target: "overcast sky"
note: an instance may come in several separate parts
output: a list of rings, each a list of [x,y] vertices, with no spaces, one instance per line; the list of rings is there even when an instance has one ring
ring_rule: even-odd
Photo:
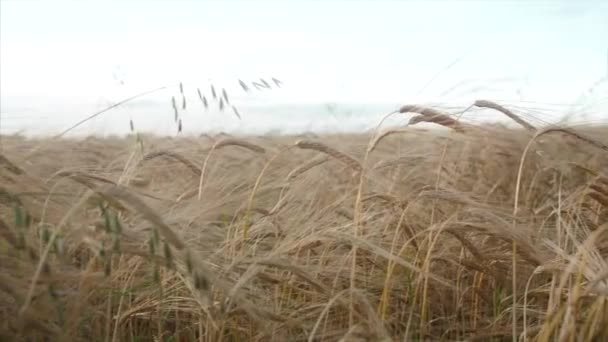
[[[182,82],[190,87],[207,87],[208,82],[221,84],[234,93],[239,88],[236,79],[278,78],[285,83],[281,90],[257,94],[256,98],[278,103],[320,103],[328,101],[358,103],[399,103],[424,101],[447,102],[469,96],[490,95],[496,100],[504,99],[559,103],[575,102],[608,74],[608,1],[497,1],[178,1],[60,1],[0,0],[0,93],[3,114],[13,117],[29,108],[40,115],[43,106],[53,113],[51,106],[68,106],[79,103],[78,110],[92,111],[105,101],[114,101],[153,88]],[[608,97],[595,91],[595,97],[604,100]]]

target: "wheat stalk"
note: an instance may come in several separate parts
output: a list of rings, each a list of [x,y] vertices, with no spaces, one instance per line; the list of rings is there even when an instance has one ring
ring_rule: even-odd
[[[463,125],[456,120],[441,112],[431,108],[415,105],[406,105],[399,108],[399,113],[417,113],[421,115],[414,116],[409,122],[408,125],[413,125],[420,122],[426,122],[435,123],[443,126],[448,127],[460,132],[464,132],[465,128]]]
[[[307,163],[301,165],[295,169],[290,172],[287,177],[287,181],[291,181],[292,180],[311,169],[328,161],[330,157],[326,156],[321,156],[323,157],[318,157],[311,160]]]
[[[142,162],[145,161],[149,161],[159,157],[168,157],[181,163],[187,167],[192,173],[196,175],[200,175],[200,167],[193,162],[187,158],[176,152],[165,150],[161,150],[159,151],[151,152],[147,154],[142,158]]]
[[[226,138],[216,142],[208,153],[206,158],[200,171],[200,176],[198,190],[198,195],[197,197],[199,201],[201,200],[204,181],[205,171],[210,157],[214,151],[225,147],[232,146],[238,146],[246,149],[256,153],[264,154],[267,151],[262,147],[254,144],[244,140],[230,138]]]
[[[225,147],[232,146],[236,146],[244,148],[254,152],[262,154],[267,151],[262,147],[242,139],[226,138],[219,141],[213,146],[212,150],[218,150]]]
[[[391,135],[403,133],[407,133],[410,131],[400,129],[397,129],[393,130],[388,130],[383,133],[380,135],[375,139],[373,141],[369,147],[368,148],[367,153],[369,153],[373,152],[380,142],[387,137]]]
[[[539,131],[533,139],[533,141],[536,140],[542,136],[552,133],[563,133],[567,135],[575,138],[588,144],[608,152],[608,145],[605,144],[599,141],[586,136],[573,130],[569,128],[559,127],[550,127],[540,131]]]
[[[295,146],[301,149],[305,149],[314,150],[324,153],[340,161],[355,171],[360,172],[362,168],[361,164],[353,158],[324,144],[323,143],[305,140],[300,140],[295,143]]]
[[[478,107],[487,108],[493,109],[501,112],[526,129],[530,131],[536,131],[536,128],[515,114],[504,107],[496,103],[490,101],[484,100],[478,100],[473,104]]]

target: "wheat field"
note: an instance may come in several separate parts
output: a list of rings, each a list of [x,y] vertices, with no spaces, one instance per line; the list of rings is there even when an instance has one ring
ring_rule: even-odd
[[[523,128],[467,124],[433,110],[407,105],[400,112],[418,112],[408,127],[365,134],[236,137],[224,134],[169,138],[135,134],[123,138],[39,139],[9,136],[2,137],[0,223],[0,340],[7,341],[597,341],[607,339],[608,309],[608,127],[538,127],[516,120]],[[416,128],[420,121],[439,125],[441,129]]]

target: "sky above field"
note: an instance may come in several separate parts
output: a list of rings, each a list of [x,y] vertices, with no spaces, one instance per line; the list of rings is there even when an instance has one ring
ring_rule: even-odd
[[[309,105],[331,103],[391,106],[411,102],[463,103],[483,96],[493,100],[568,104],[583,100],[605,105],[608,96],[608,56],[608,1],[338,1],[62,1],[0,0],[0,96],[3,119],[2,130],[59,128],[104,106],[143,91],[182,82],[190,93],[197,87],[207,91],[210,83],[225,87],[244,108],[262,103],[266,106]],[[134,106],[120,115],[132,117],[137,110],[147,109],[146,119],[159,127],[168,124],[167,118],[157,120],[158,115],[172,116],[168,100],[175,92],[175,88],[139,100],[147,106]],[[284,82],[281,89],[244,94],[238,86],[237,79],[256,80],[275,77]],[[233,117],[217,120],[215,128],[261,127],[286,124],[268,115],[235,124]],[[110,131],[117,117],[102,124]],[[162,103],[163,108],[154,107],[153,103]]]

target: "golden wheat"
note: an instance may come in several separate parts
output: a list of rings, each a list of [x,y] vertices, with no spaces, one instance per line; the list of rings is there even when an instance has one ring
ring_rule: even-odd
[[[15,341],[40,340],[90,340],[94,335],[106,341],[137,340],[257,340],[261,341],[418,340],[605,340],[608,317],[605,312],[608,241],[608,188],[605,127],[539,127],[531,140],[529,132],[485,125],[470,126],[435,116],[436,112],[409,106],[403,111],[420,113],[422,120],[465,129],[456,134],[401,128],[377,134],[343,134],[294,137],[232,137],[224,133],[202,139],[143,136],[145,151],[133,137],[44,140],[5,136],[0,161],[0,339]],[[23,152],[44,143],[46,150],[23,157]],[[362,178],[339,177],[346,169],[363,173]],[[333,160],[343,163],[345,168],[323,164]],[[385,137],[402,132],[398,140]]]

